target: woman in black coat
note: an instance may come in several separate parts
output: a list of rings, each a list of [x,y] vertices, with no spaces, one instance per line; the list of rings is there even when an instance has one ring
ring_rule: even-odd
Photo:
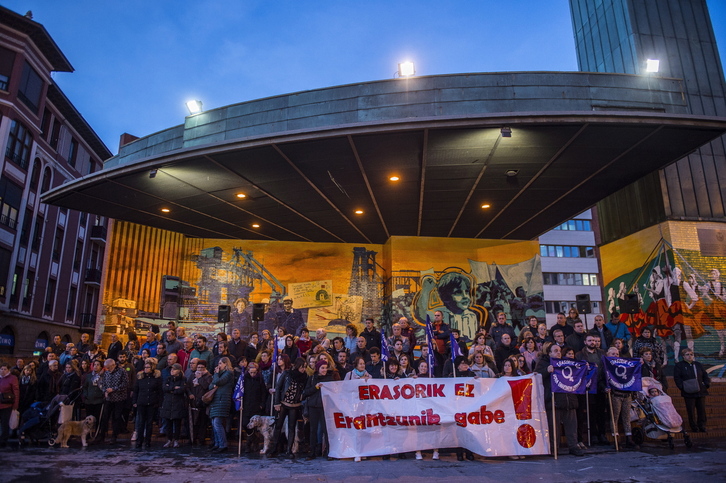
[[[133,406],[137,409],[136,424],[137,437],[136,444],[136,448],[140,449],[145,446],[147,450],[150,445],[152,435],[154,415],[163,397],[161,372],[157,370],[155,365],[150,358],[144,364],[143,371],[139,372],[134,386],[133,397]]]
[[[20,396],[18,409],[21,416],[37,399],[37,388],[38,388],[36,375],[32,365],[28,364],[23,369],[18,379],[19,381]]]
[[[288,421],[288,445],[286,455],[293,458],[292,450],[295,439],[295,432],[298,418],[302,415],[302,394],[307,382],[306,363],[304,359],[298,358],[295,362],[292,368],[284,372],[278,379],[274,394],[274,409],[279,412],[275,427],[273,439],[273,456],[278,455],[278,446],[284,422],[286,417]]]
[[[247,431],[247,437],[245,443],[245,451],[249,452],[250,448],[247,443],[254,430],[247,429],[250,419],[256,415],[263,415],[269,407],[267,403],[268,397],[268,389],[265,384],[256,362],[250,362],[247,367],[244,379],[244,394],[242,404],[242,427]]]
[[[59,394],[68,396],[81,387],[81,378],[77,361],[68,361],[65,365],[65,370],[59,382]]]
[[[307,459],[311,460],[323,455],[323,445],[325,445],[326,453],[329,448],[329,444],[327,440],[327,432],[321,392],[322,383],[341,380],[337,372],[329,368],[327,359],[322,358],[316,363],[314,376],[308,378],[305,388],[303,392],[303,397],[306,401],[306,405],[310,422],[310,453]],[[317,436],[321,431],[323,440],[319,442]]]
[[[172,364],[170,376],[166,380],[163,387],[164,398],[161,409],[160,416],[168,420],[168,425],[167,430],[168,436],[168,440],[164,447],[180,447],[179,439],[181,428],[181,423],[183,419],[187,414],[186,381],[182,373],[182,367],[179,363]]]
[[[298,357],[302,357],[301,356],[299,348],[295,345],[293,336],[288,334],[285,338],[285,345],[282,351],[282,353],[287,355],[291,361],[295,361]]]

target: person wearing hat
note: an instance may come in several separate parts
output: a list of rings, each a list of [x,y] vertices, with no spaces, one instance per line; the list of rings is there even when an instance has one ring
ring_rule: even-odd
[[[323,409],[321,390],[323,383],[340,380],[337,371],[329,370],[329,363],[326,358],[322,358],[315,363],[315,372],[312,377],[308,377],[303,394],[303,398],[306,402],[310,424],[310,452],[307,459],[310,460],[314,459],[318,456],[326,456],[329,449],[329,444],[327,440],[327,433],[325,417]],[[318,435],[322,435],[322,440],[318,441]]]
[[[186,382],[182,372],[182,364],[174,363],[171,367],[170,375],[163,384],[163,401],[160,416],[168,420],[167,433],[168,442],[164,445],[165,448],[172,447],[176,448],[180,446],[179,441],[182,420],[186,416],[187,412],[186,401]]]

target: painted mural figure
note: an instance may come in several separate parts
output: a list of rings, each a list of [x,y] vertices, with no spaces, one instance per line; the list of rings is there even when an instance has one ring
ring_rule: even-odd
[[[472,279],[466,274],[455,272],[447,272],[436,281],[433,276],[427,276],[421,281],[423,286],[415,305],[417,319],[421,322],[425,322],[427,314],[432,321],[436,310],[441,311],[445,323],[452,329],[458,329],[465,340],[472,340],[478,329],[484,309],[480,307],[472,306]]]
[[[296,336],[300,336],[300,331],[305,324],[301,312],[293,308],[293,299],[287,295],[283,300],[283,311],[277,312],[276,327],[283,327],[288,334],[293,334]]]
[[[726,355],[726,289],[720,279],[720,271],[717,269],[712,269],[709,274],[708,289],[708,295],[712,300],[709,309],[712,319],[712,324],[718,335],[720,343],[720,348],[719,357]]]
[[[694,340],[706,333],[703,325],[708,319],[706,312],[706,307],[702,297],[699,294],[700,287],[699,287],[695,273],[691,273],[687,280],[683,281],[682,286],[688,298],[688,300],[683,309],[684,318],[683,319],[685,337],[687,342],[687,346],[690,350],[694,350]]]
[[[231,314],[231,323],[230,332],[234,329],[240,330],[241,334],[249,335],[252,331],[251,316],[247,311],[248,303],[247,299],[240,297],[235,300],[233,306],[233,310]]]

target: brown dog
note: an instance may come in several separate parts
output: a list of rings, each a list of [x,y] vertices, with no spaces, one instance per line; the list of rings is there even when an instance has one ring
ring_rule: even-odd
[[[68,439],[72,436],[80,436],[83,448],[87,446],[86,437],[94,431],[96,423],[96,418],[93,416],[88,416],[82,421],[67,421],[60,426],[58,432],[57,441],[60,442],[60,447],[65,448],[70,447],[67,445]]]

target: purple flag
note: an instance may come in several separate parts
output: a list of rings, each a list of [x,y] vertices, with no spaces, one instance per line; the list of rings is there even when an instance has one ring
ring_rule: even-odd
[[[385,362],[388,361],[389,357],[389,352],[384,332],[382,329],[380,334],[381,340],[381,360]]]
[[[586,376],[586,385],[588,389],[587,392],[590,394],[597,394],[598,386],[597,376],[598,374],[598,366],[593,364],[590,368]]]
[[[456,364],[455,363],[455,361],[456,357],[465,355],[462,352],[457,340],[455,338],[452,331],[451,331],[450,335],[451,357],[452,363]]]
[[[426,324],[425,329],[426,337],[427,341],[428,353],[427,361],[429,369],[429,375],[431,376],[433,373],[433,369],[435,365],[435,359],[433,351],[433,347],[434,339],[432,327],[429,315],[427,313],[426,320]]]
[[[560,359],[550,358],[550,364],[555,368],[551,375],[551,391],[557,393],[585,394],[586,390],[587,363],[583,361],[578,361],[570,359]]]
[[[279,335],[275,334],[274,343],[273,353],[272,360],[273,366],[276,366],[276,364],[278,356],[278,336]]]
[[[238,380],[235,388],[233,397],[236,411],[240,411],[241,406],[244,394],[244,377],[246,372],[246,368],[242,367],[242,372]]]
[[[603,361],[606,377],[608,387],[623,391],[642,391],[641,371],[642,364],[640,359],[636,359],[615,357],[603,357]]]

